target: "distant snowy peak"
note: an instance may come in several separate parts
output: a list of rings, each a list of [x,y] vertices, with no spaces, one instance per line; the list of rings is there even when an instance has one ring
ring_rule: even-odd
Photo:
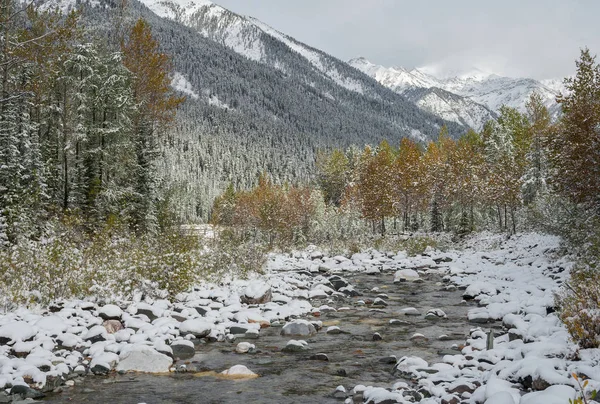
[[[455,122],[478,131],[482,130],[485,123],[490,120],[496,118],[496,114],[486,107],[473,101],[468,98],[457,95],[437,87],[423,88],[416,87],[408,89],[402,93],[406,98],[417,105],[421,109],[434,114],[448,121]]]
[[[427,66],[409,70],[399,67],[387,67],[376,65],[363,58],[351,59],[349,64],[374,78],[382,84],[399,93],[404,94],[415,89],[427,89],[438,88],[467,99],[480,106],[472,106],[480,111],[481,104],[497,113],[502,105],[515,108],[521,112],[525,111],[525,106],[530,96],[534,92],[539,93],[552,114],[556,116],[559,110],[556,100],[559,91],[564,88],[559,85],[557,81],[551,81],[543,83],[533,79],[504,77],[477,69],[454,72],[442,71],[434,66]],[[462,100],[459,115],[468,120],[464,113],[474,116],[481,117],[481,112],[468,111],[467,103]],[[430,105],[421,98],[417,104],[423,109],[442,111],[441,105]],[[431,101],[438,100],[438,96],[429,91],[427,99]],[[441,117],[445,114],[436,113]],[[424,95],[423,91],[417,94]]]
[[[554,78],[556,79],[551,79],[541,80],[541,83],[550,89],[556,92],[556,93],[560,93],[564,94],[567,93],[567,90],[564,83],[565,78]]]
[[[415,87],[428,88],[438,86],[436,79],[427,75],[417,71],[413,73],[401,67],[391,67],[389,68],[371,63],[366,59],[364,57],[353,59],[347,62],[352,66],[372,77],[385,86],[397,92],[402,92],[407,89]]]
[[[424,66],[413,69],[414,71],[418,71],[441,80],[454,79],[476,81],[483,81],[491,76],[495,76],[494,74],[478,68],[472,68],[467,70],[461,69],[453,69],[455,70],[444,69],[436,65],[427,65],[429,66]]]
[[[142,2],[156,14],[162,17],[172,19],[178,21],[182,21],[187,17],[203,9],[209,9],[214,11],[212,12],[220,13],[225,10],[221,7],[209,1],[197,0],[196,1],[190,0],[142,0]]]
[[[402,67],[386,67],[374,64],[362,57],[348,61],[350,65],[372,77],[383,85],[402,95],[422,109],[446,120],[470,127],[476,130],[481,130],[487,121],[496,117],[495,113],[482,104],[471,99],[446,90],[446,82],[428,74],[428,68],[408,70]]]

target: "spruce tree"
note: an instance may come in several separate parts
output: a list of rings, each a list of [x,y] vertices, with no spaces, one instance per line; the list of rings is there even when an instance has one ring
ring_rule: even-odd
[[[157,206],[159,195],[157,187],[159,182],[156,166],[159,155],[159,145],[167,125],[173,120],[177,106],[183,102],[184,98],[175,96],[170,86],[171,63],[167,55],[160,51],[158,42],[153,38],[150,27],[145,20],[139,19],[132,28],[127,39],[122,45],[125,66],[133,73],[133,94],[137,107],[137,111],[132,122],[137,164],[134,175],[135,190],[134,217],[136,230],[142,232],[146,231],[153,232],[158,231]]]

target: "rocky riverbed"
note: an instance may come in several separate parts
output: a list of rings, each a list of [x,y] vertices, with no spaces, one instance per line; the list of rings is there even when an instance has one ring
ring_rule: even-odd
[[[373,250],[350,257],[328,257],[313,249],[286,256],[271,256],[265,276],[223,285],[201,285],[192,292],[179,295],[175,302],[139,298],[130,302],[62,302],[41,313],[23,309],[0,316],[0,384],[7,390],[0,394],[0,403],[30,397],[47,402],[176,403],[213,403],[246,402],[271,403],[497,403],[565,403],[576,395],[573,371],[590,379],[590,389],[600,386],[599,350],[577,351],[553,312],[553,292],[566,278],[571,261],[558,255],[558,238],[530,234],[507,240],[490,235],[473,239],[462,250],[442,252],[430,249],[422,256],[408,258],[404,252],[384,253]]]

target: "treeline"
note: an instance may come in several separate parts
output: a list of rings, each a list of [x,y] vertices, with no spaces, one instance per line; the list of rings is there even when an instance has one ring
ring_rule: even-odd
[[[388,231],[446,231],[461,235],[480,229],[491,229],[512,233],[534,226],[554,224],[556,229],[562,223],[581,217],[580,224],[600,214],[600,175],[598,135],[600,123],[600,69],[587,49],[582,51],[575,78],[565,80],[567,92],[558,98],[563,114],[559,121],[553,122],[539,95],[533,94],[527,104],[525,113],[506,107],[502,108],[497,120],[489,121],[480,134],[471,130],[456,140],[449,137],[445,128],[441,129],[438,139],[425,145],[404,138],[396,148],[384,141],[376,147],[339,149],[319,154],[317,160],[318,178],[313,187],[301,188],[273,185],[264,175],[255,190],[237,192],[231,187],[215,201],[212,222],[245,230],[247,235],[257,230],[267,233],[270,241],[277,237],[283,240],[311,238],[311,228],[318,225],[323,204],[340,215],[353,215],[368,223],[373,232],[384,234]],[[571,222],[568,227],[575,229],[579,224]]]
[[[0,8],[0,243],[16,243],[20,238],[33,239],[41,237],[56,218],[73,215],[85,218],[85,225],[91,227],[117,217],[138,232],[152,232],[157,229],[160,217],[159,177],[156,168],[160,140],[182,99],[174,96],[170,87],[170,60],[161,51],[146,22],[141,20],[123,27],[120,44],[105,45],[79,24],[77,13],[73,12],[65,16],[58,11],[44,10],[12,0],[2,0]]]

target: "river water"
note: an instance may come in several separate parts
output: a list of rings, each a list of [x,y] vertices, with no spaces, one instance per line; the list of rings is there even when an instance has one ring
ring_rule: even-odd
[[[323,321],[323,329],[315,336],[307,339],[311,350],[299,353],[282,353],[282,349],[290,338],[280,336],[281,328],[273,327],[262,329],[257,340],[246,340],[256,345],[257,352],[252,354],[239,354],[235,352],[236,342],[207,343],[199,347],[194,358],[184,362],[193,372],[164,375],[128,374],[103,377],[91,376],[79,379],[74,387],[65,387],[62,393],[49,396],[44,401],[50,403],[322,403],[341,403],[342,399],[332,396],[337,386],[342,385],[350,391],[357,384],[390,387],[394,382],[402,380],[398,374],[392,374],[394,363],[389,357],[418,356],[431,363],[441,361],[441,351],[463,343],[473,325],[467,322],[468,305],[462,301],[460,290],[446,291],[439,275],[433,274],[425,277],[423,283],[407,283],[393,284],[394,271],[373,275],[361,273],[343,275],[363,295],[344,299],[329,305],[338,308],[347,306],[347,310],[321,313],[319,317],[309,316],[305,319]],[[251,380],[229,380],[218,377],[218,373],[236,364],[242,364],[261,376]],[[426,320],[423,315],[431,308],[441,308],[447,315],[448,319]],[[387,306],[374,308],[370,303],[380,294],[386,294]],[[419,310],[421,316],[407,316],[401,310],[412,306]],[[327,326],[337,326],[345,333],[332,335],[326,333]],[[428,341],[410,341],[414,333],[422,333]],[[314,359],[316,353],[326,353],[328,361]],[[379,333],[383,340],[373,341],[373,333]],[[392,319],[402,320],[400,324],[389,324]],[[320,302],[312,301],[312,305],[319,308]],[[438,340],[445,333],[450,339]]]

